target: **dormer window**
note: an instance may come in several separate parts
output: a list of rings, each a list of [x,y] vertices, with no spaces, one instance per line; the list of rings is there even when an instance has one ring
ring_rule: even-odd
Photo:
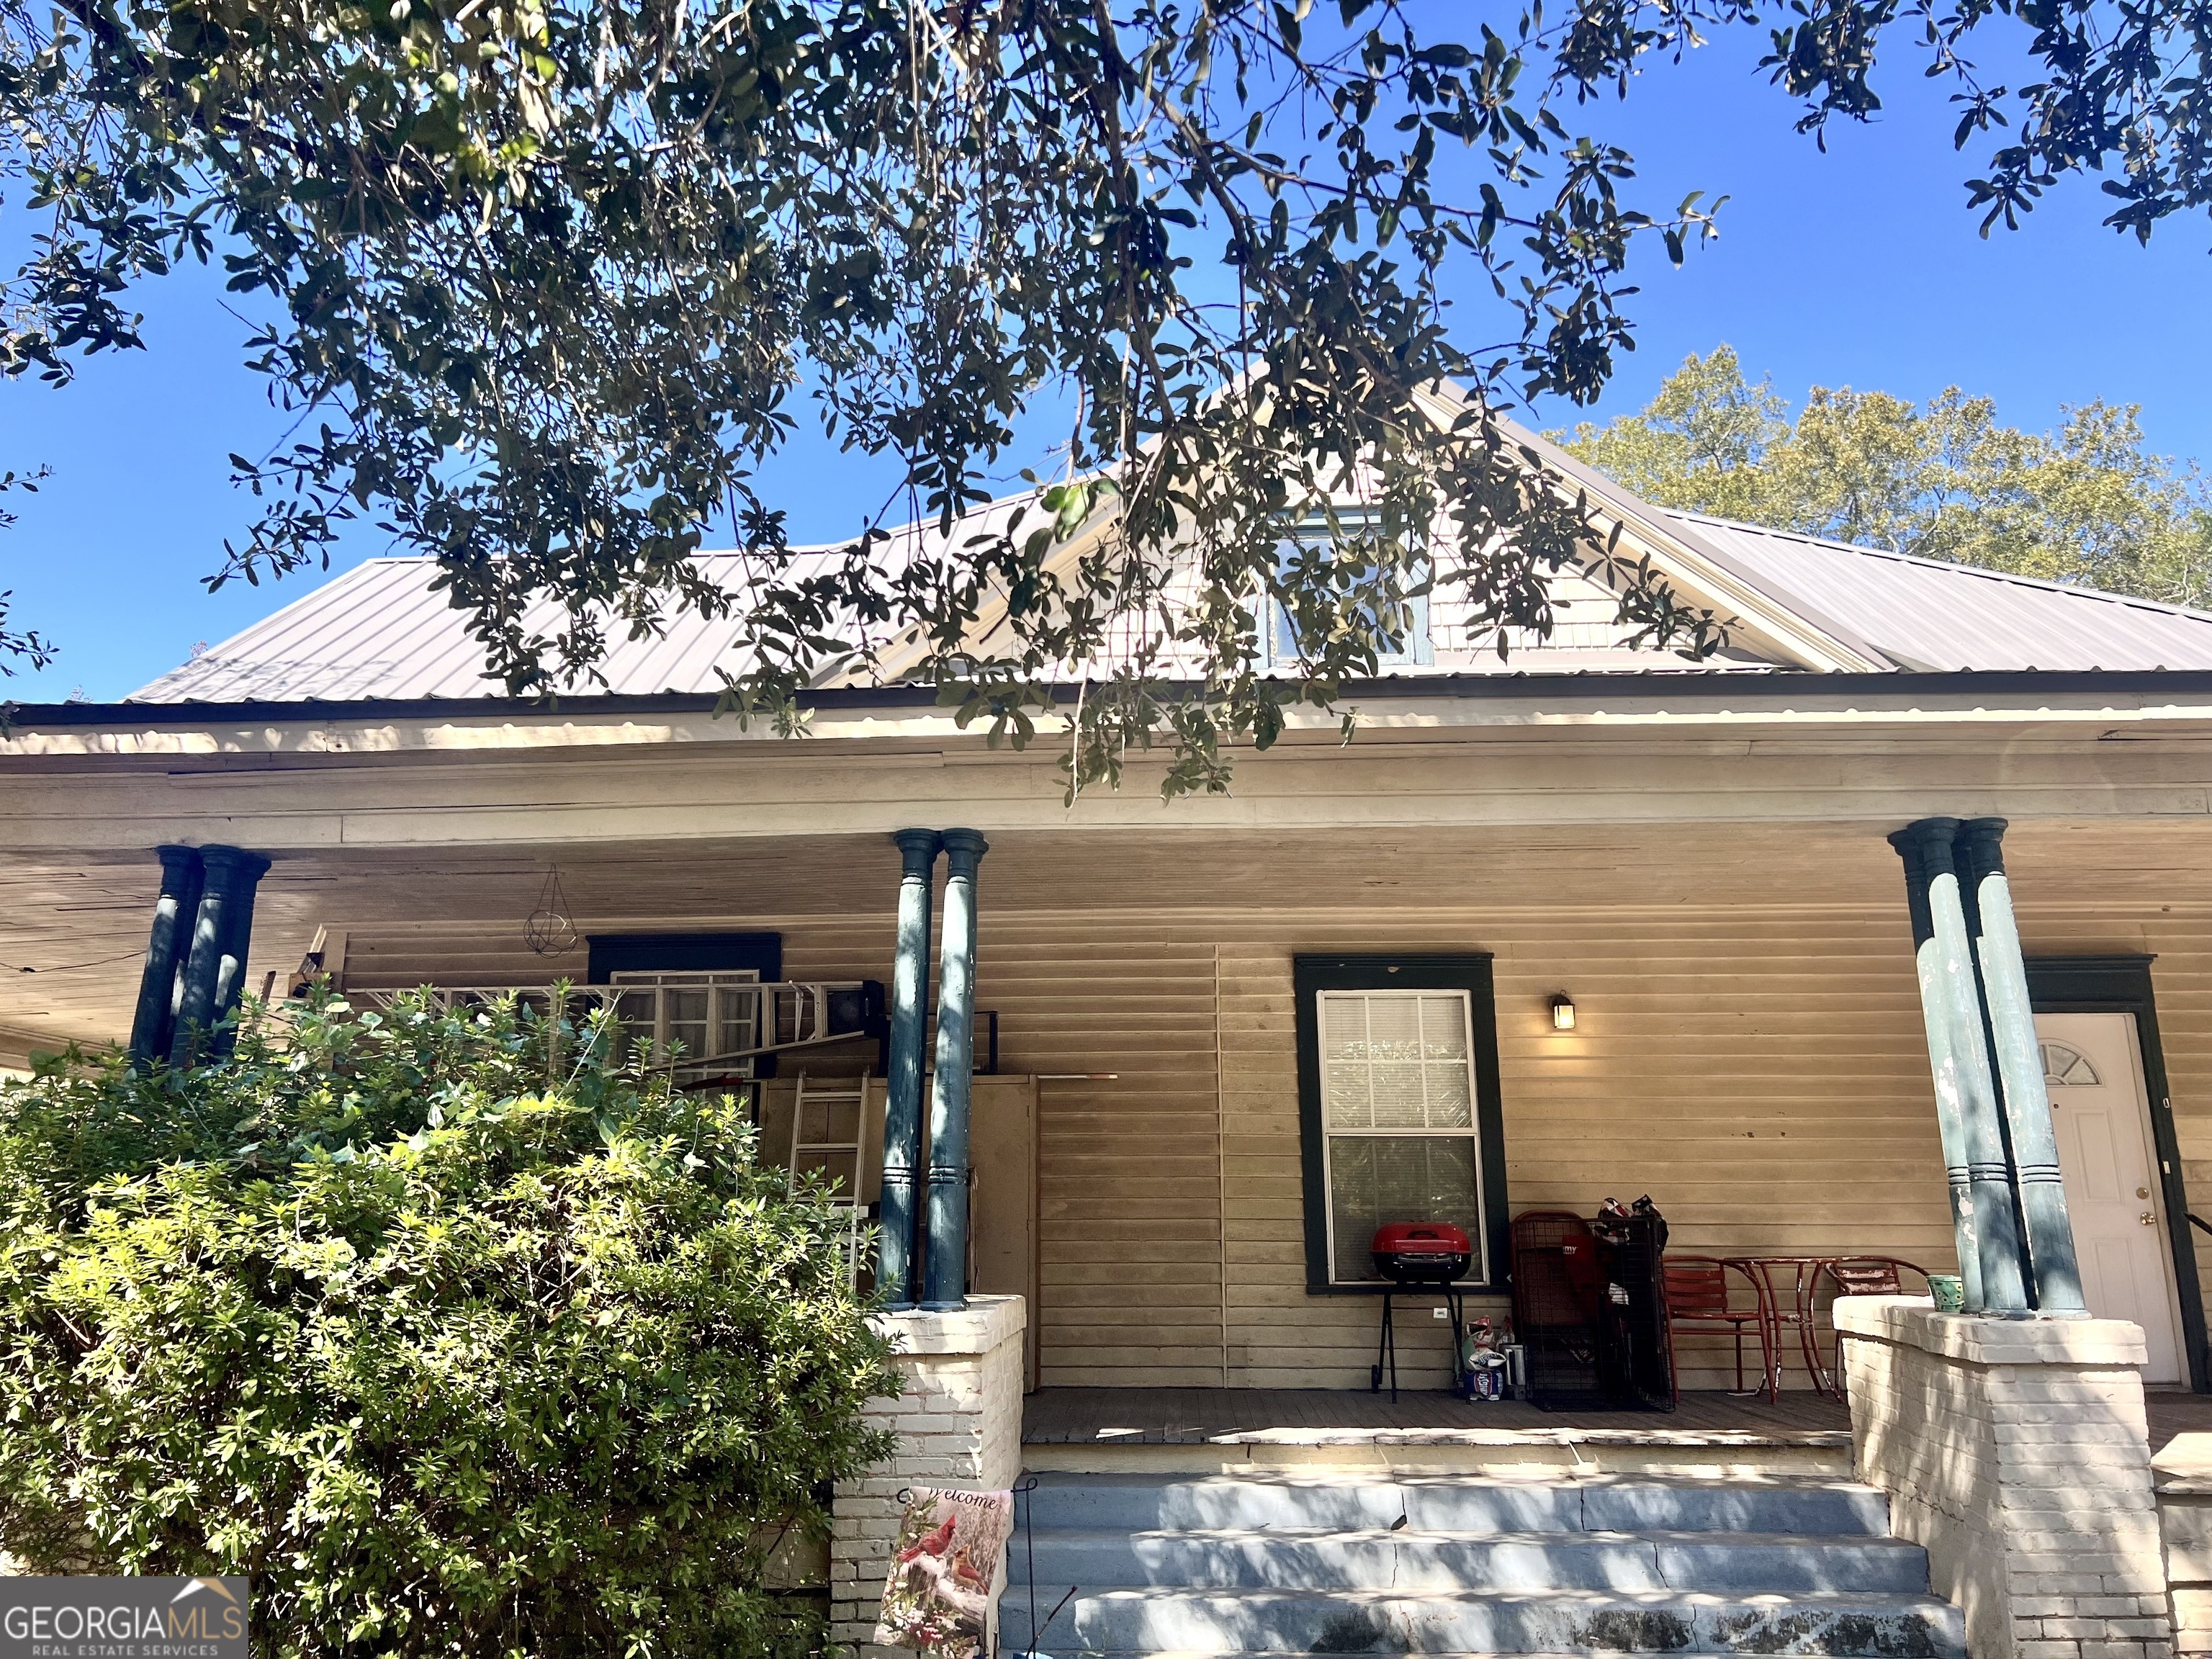
[[[1428,595],[1423,593],[1409,599],[1410,621],[1395,648],[1377,648],[1377,665],[1379,672],[1434,663]],[[1267,613],[1267,625],[1260,629],[1263,667],[1278,670],[1296,668],[1302,659],[1297,629],[1287,608],[1273,599],[1262,599]],[[1316,553],[1327,562],[1338,557],[1328,519],[1316,515],[1304,521],[1282,544],[1279,554],[1278,574],[1285,576],[1304,556]],[[1336,521],[1346,533],[1356,536],[1374,521],[1371,515],[1358,508],[1339,510]]]

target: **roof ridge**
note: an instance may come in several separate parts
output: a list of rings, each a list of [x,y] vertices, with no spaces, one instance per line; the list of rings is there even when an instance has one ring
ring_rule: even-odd
[[[2026,587],[2212,623],[2212,611],[2084,585],[2040,578],[1952,560],[1938,559],[1895,550],[1812,535],[1801,532],[1670,507],[1659,507],[1659,511],[1676,520],[1741,531],[1777,539],[1799,542],[1945,573],[2003,582]]]

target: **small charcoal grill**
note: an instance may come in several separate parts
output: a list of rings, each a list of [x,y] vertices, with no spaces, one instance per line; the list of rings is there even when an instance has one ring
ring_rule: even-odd
[[[1376,1361],[1370,1373],[1370,1391],[1380,1391],[1387,1362],[1394,1402],[1398,1387],[1394,1321],[1394,1297],[1398,1288],[1443,1293],[1451,1319],[1452,1384],[1455,1392],[1466,1393],[1467,1383],[1459,1358],[1461,1339],[1464,1331],[1464,1310],[1456,1285],[1467,1276],[1474,1260],[1473,1243],[1465,1230],[1450,1223],[1388,1223],[1374,1233],[1370,1249],[1375,1267],[1387,1282]]]
[[[1465,1276],[1473,1261],[1472,1243],[1467,1233],[1455,1224],[1434,1223],[1389,1223],[1376,1231],[1370,1246],[1376,1270],[1395,1285],[1436,1286],[1451,1284]]]

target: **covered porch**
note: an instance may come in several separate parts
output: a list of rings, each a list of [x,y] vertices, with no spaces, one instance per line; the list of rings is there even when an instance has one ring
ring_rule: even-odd
[[[1105,824],[994,830],[978,869],[975,1008],[994,1020],[1009,1139],[978,1131],[976,1214],[1005,1217],[1002,1277],[976,1286],[1026,1296],[1041,1433],[1175,1428],[1155,1415],[1118,1425],[1101,1390],[1137,1390],[1218,1430],[1399,1427],[1364,1395],[1376,1343],[1376,1289],[1316,1272],[1314,1150],[1300,1089],[1301,960],[1358,957],[1382,965],[1480,959],[1489,984],[1498,1133],[1481,1150],[1489,1230],[1529,1209],[1594,1213],[1601,1199],[1653,1197],[1681,1255],[1898,1257],[1938,1273],[1956,1268],[1904,883],[1881,821],[1705,822],[1698,826],[1437,824],[1372,829]],[[896,975],[900,857],[887,832],[558,841],[505,846],[284,844],[281,817],[252,838],[273,860],[259,886],[246,984],[290,979],[319,932],[327,967],[349,994],[416,986],[526,987],[594,978],[593,943],[771,938],[781,981],[889,984]],[[2027,953],[2039,962],[2130,959],[2158,992],[2130,1029],[2155,1036],[2165,1086],[2148,1106],[2174,1138],[2153,1212],[2158,1236],[2212,1163],[2212,838],[2201,818],[2024,821],[2007,842]],[[10,868],[15,913],[35,924],[33,951],[110,966],[18,981],[5,1020],[34,1042],[123,1038],[158,866],[125,851]],[[866,1078],[879,1134],[881,1049],[873,1040],[786,1057],[766,1103],[763,1157],[787,1158],[795,1076]],[[2185,1385],[2203,1358],[2192,1253],[2155,1267],[2176,1344],[2162,1383]],[[1732,1381],[1725,1338],[1685,1334],[1679,1347],[1688,1411],[1755,1420],[1705,1395]],[[1406,1381],[1443,1375],[1450,1329],[1415,1304],[1400,1325]],[[574,933],[562,949],[532,950],[528,922],[556,869]],[[1468,1313],[1505,1315],[1507,1264],[1496,1247]],[[1807,1402],[1790,1431],[1835,1432],[1838,1408]],[[1808,1384],[1793,1336],[1781,1342],[1785,1390]],[[1571,1030],[1551,1014],[1562,993],[1578,1010]],[[1190,1390],[1229,1390],[1217,1413]]]

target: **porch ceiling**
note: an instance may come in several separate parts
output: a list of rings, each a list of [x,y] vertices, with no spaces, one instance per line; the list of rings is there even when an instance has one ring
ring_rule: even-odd
[[[1878,827],[1856,823],[1274,831],[1176,825],[1172,808],[1149,830],[994,830],[980,890],[987,937],[994,917],[1160,915],[1164,926],[1186,931],[1206,915],[1413,912],[1689,915],[1720,908],[1800,915],[1813,927],[1822,912],[1893,913],[1905,950],[1901,878]],[[775,928],[780,919],[881,917],[888,932],[899,865],[887,838],[871,834],[515,845],[506,848],[320,849],[280,854],[261,890],[249,984],[296,965],[315,929],[401,928],[456,940],[514,941],[552,864],[557,863],[580,933]],[[149,851],[77,856],[0,853],[0,1055],[71,1038],[97,1042],[125,1035],[159,869]],[[2116,919],[2161,910],[2212,921],[2212,818],[2050,820],[2015,823],[2006,848],[2023,917],[2065,916],[2080,949],[2142,950],[2141,925]],[[544,963],[543,979],[583,974],[581,951]],[[1478,925],[1466,946],[1485,948]]]

